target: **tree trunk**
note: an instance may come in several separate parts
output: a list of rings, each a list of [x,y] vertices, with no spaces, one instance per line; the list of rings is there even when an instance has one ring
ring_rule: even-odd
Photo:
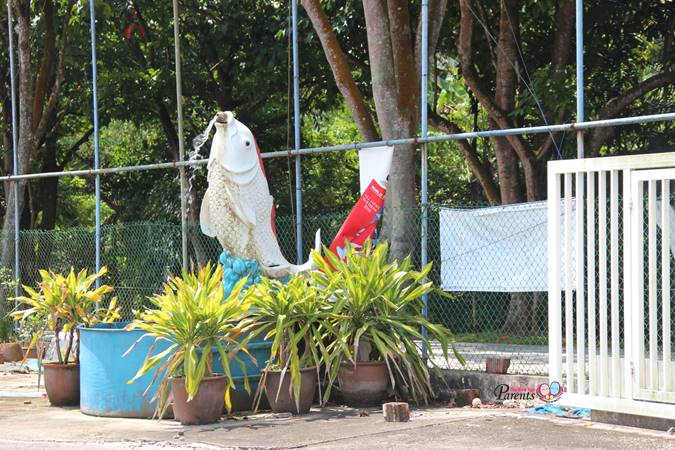
[[[364,141],[374,141],[378,140],[378,134],[369,111],[352,75],[347,59],[339,43],[319,0],[302,0],[302,4],[309,17],[322,45],[325,54],[333,73],[336,84],[352,113],[352,117]]]
[[[41,212],[41,217],[37,228],[44,230],[50,230],[54,229],[56,224],[59,178],[54,177],[39,179],[37,182],[37,194],[36,209]],[[57,138],[55,134],[50,134],[45,141],[45,150],[41,168],[43,172],[57,172],[59,169],[56,159],[57,151]]]
[[[39,98],[35,98],[34,75],[31,59],[31,0],[13,0],[12,5],[16,11],[18,34],[17,50],[18,56],[18,145],[16,150],[18,163],[18,173],[25,174],[30,172],[32,159],[40,143],[47,133],[49,119],[57,108],[57,103],[64,77],[65,55],[69,22],[74,0],[69,0],[65,8],[65,13],[62,22],[59,51],[54,65],[49,61],[41,66],[40,73],[37,78]],[[10,267],[14,258],[14,230],[16,222],[19,219],[15,213],[15,196],[10,192],[6,205],[7,207],[3,222],[3,240],[1,262],[4,267]],[[26,180],[15,181],[18,191],[18,208],[20,217],[23,210]],[[53,42],[44,42],[44,52],[57,52]],[[45,12],[44,20],[54,22],[53,10]],[[54,29],[54,23],[45,23],[45,30]],[[46,31],[45,39],[55,40],[55,36]],[[43,54],[43,61],[48,57]]]
[[[387,4],[384,0],[363,1],[366,24],[373,96],[376,107],[377,116],[384,140],[411,136],[417,133],[416,108],[410,106],[418,103],[418,83],[411,83],[411,75],[415,76],[414,65],[410,67],[412,51],[405,53],[399,49],[395,55],[392,45],[392,34],[397,35],[398,45],[405,45],[399,34],[410,33],[395,16],[395,11],[388,11]],[[416,223],[412,216],[416,205],[415,160],[415,147],[411,145],[395,146],[388,184],[382,230],[383,237],[391,242],[390,258],[395,259],[405,257],[415,249]],[[402,111],[400,101],[411,107],[412,111]],[[390,15],[396,19],[393,23],[395,28],[391,28]],[[411,71],[405,74],[399,73],[406,70]],[[411,41],[407,45],[411,48]]]
[[[18,73],[19,102],[18,109],[19,124],[17,154],[19,173],[27,173],[34,144],[32,125],[33,83],[33,74],[30,50],[30,0],[14,0],[13,3],[17,12],[18,36],[18,43],[17,47],[19,68]],[[15,215],[15,197],[12,192],[8,197],[7,207],[3,222],[3,240],[2,263],[3,267],[12,267],[14,256],[14,232],[16,221],[20,219]],[[22,211],[26,181],[22,180],[14,182],[18,189],[18,203],[19,216]]]

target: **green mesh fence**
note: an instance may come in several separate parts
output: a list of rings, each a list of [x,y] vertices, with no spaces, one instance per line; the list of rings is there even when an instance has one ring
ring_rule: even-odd
[[[432,320],[445,325],[456,333],[459,349],[468,362],[463,368],[454,358],[448,367],[456,369],[483,370],[485,357],[496,356],[511,357],[511,373],[547,373],[547,307],[545,293],[453,292],[451,300],[434,294],[429,299],[429,315]],[[181,266],[181,224],[148,222],[103,225],[101,231],[101,262],[110,270],[105,282],[113,286],[125,320],[132,319],[134,312],[147,303],[147,297],[159,291],[163,282],[169,274],[179,273]],[[39,269],[49,268],[55,271],[68,271],[70,267],[94,269],[94,231],[88,227],[51,231],[31,230],[21,231],[20,240],[21,283],[34,286],[39,278]],[[304,255],[308,255],[314,244],[314,232],[320,227],[324,243],[329,245],[349,212],[331,214],[303,217]],[[207,237],[200,232],[198,224],[189,224],[189,257],[192,264],[218,260],[221,249],[216,239]],[[429,207],[428,244],[429,261],[435,264],[430,278],[439,283],[441,263],[439,206]],[[295,217],[277,217],[276,226],[282,250],[290,261],[295,261]],[[417,208],[405,211],[409,224],[408,243],[414,263],[419,266],[421,211]],[[504,332],[503,328],[509,309],[513,304],[520,305],[525,314],[520,329]]]

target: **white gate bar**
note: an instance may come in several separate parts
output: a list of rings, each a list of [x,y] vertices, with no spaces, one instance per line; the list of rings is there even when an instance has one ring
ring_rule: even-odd
[[[668,392],[673,390],[673,378],[671,364],[671,307],[670,305],[671,297],[670,244],[671,225],[670,208],[670,179],[662,179],[661,219],[662,245],[661,249],[662,255],[662,320],[663,324],[662,329],[663,367],[664,390]]]
[[[577,388],[576,392],[581,394],[585,393],[585,331],[584,284],[585,280],[584,273],[584,243],[585,239],[584,228],[584,173],[577,173],[576,178],[576,249],[575,253],[576,259],[576,309],[577,365]]]
[[[608,337],[607,292],[607,190],[606,186],[607,172],[600,170],[598,181],[598,227],[599,267],[599,314],[600,336],[600,371],[599,386],[600,395],[604,396],[608,396],[609,389],[608,376]]]
[[[572,173],[566,173],[564,177],[564,205],[565,209],[564,220],[565,275],[565,340],[566,362],[566,380],[567,390],[571,392],[576,392],[574,389],[574,378],[573,374],[574,354],[573,327],[573,299],[572,254],[573,250],[572,243]],[[577,239],[581,238],[577,235]]]
[[[633,394],[633,370],[632,366],[633,356],[633,339],[631,323],[632,317],[632,304],[631,300],[632,296],[631,285],[631,261],[629,244],[633,238],[631,226],[632,200],[631,181],[632,173],[630,169],[623,170],[623,264],[623,290],[624,294],[623,298],[624,348],[624,357],[623,374],[625,382],[624,386],[625,390],[624,394],[624,398],[632,398]]]
[[[620,357],[619,314],[619,271],[618,244],[619,236],[618,232],[619,224],[618,206],[619,200],[619,191],[618,187],[619,175],[619,170],[611,170],[610,175],[610,268],[611,273],[610,284],[611,310],[611,344],[612,351],[611,355],[612,369],[612,395],[615,397],[621,397]]]
[[[657,180],[649,180],[648,183],[648,283],[648,302],[649,306],[648,315],[649,337],[649,381],[648,385],[650,390],[656,390],[658,387],[658,372],[657,368],[658,358],[657,313],[657,266],[656,262],[657,258],[656,252],[657,248],[656,215],[656,196]]]
[[[596,350],[597,346],[596,331],[596,322],[595,318],[596,304],[595,290],[596,286],[595,244],[595,173],[590,171],[587,175],[587,266],[586,274],[587,272],[588,330],[589,366],[589,395],[597,395],[597,371]]]
[[[556,381],[560,382],[562,378],[562,369],[561,365],[562,353],[562,329],[560,267],[560,219],[561,215],[560,200],[560,187],[561,177],[557,175],[548,175],[552,178],[548,182],[548,261],[549,265],[548,280],[549,287],[548,300],[549,346],[549,372],[550,382]]]
[[[659,169],[667,167],[675,167],[675,152],[649,154],[607,157],[590,158],[569,160],[562,160],[552,161],[548,163],[548,174],[556,174],[598,171],[622,170],[627,169],[635,170],[642,169]]]
[[[632,304],[636,308],[632,311],[632,318],[631,329],[634,334],[632,337],[632,342],[634,346],[633,356],[634,368],[637,372],[637,376],[634,380],[634,394],[644,387],[644,283],[638,278],[637,282],[632,286],[633,298]],[[643,234],[644,226],[642,213],[644,205],[644,201],[643,197],[644,193],[643,182],[634,178],[632,187],[633,199],[633,216],[632,231],[634,236],[631,240],[631,257],[632,255],[631,273],[636,274],[640,274],[644,273],[644,267]]]

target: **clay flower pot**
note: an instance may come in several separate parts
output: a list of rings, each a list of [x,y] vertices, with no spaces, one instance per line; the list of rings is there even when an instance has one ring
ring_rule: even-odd
[[[44,382],[46,391],[50,402],[52,406],[75,406],[79,405],[80,399],[80,364],[43,363],[44,375]]]
[[[350,406],[362,406],[382,403],[387,397],[387,391],[389,384],[389,375],[387,366],[384,361],[365,361],[357,363],[355,367],[351,362],[343,362],[338,373],[338,381],[345,403]]]
[[[21,361],[23,358],[23,353],[21,345],[19,343],[15,343],[0,343],[0,355],[1,353],[5,362],[10,362]]]
[[[510,366],[510,358],[486,358],[486,372],[496,374],[506,374]]]
[[[308,413],[313,402],[317,381],[316,367],[308,367],[300,370],[301,378],[301,383],[299,403],[299,410],[290,386],[290,373],[287,371],[281,381],[281,371],[268,371],[265,380],[265,393],[273,412],[290,412],[294,414],[304,414]]]
[[[196,396],[192,400],[188,402],[188,396],[185,386],[185,378],[171,378],[171,385],[173,397],[173,409],[174,417],[184,425],[197,425],[213,423],[218,421],[222,414],[224,403],[224,397],[227,386],[225,375],[217,375],[209,377],[204,377],[201,382]]]
[[[27,359],[38,359],[38,350],[36,346],[34,346],[29,349],[29,347],[27,346],[23,346],[22,349],[23,353]],[[44,357],[44,351],[43,351],[41,356]]]

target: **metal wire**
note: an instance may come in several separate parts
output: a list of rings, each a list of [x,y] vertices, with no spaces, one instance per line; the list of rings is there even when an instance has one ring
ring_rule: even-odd
[[[516,128],[426,136],[426,138],[418,137],[385,140],[362,143],[307,148],[291,151],[291,155],[304,155],[353,150],[383,146],[390,146],[439,142],[498,136],[538,134],[552,132],[584,130],[596,128],[637,124],[655,122],[675,121],[675,113],[658,114],[592,121],[543,126]],[[176,169],[182,166],[193,166],[206,165],[208,160],[186,160],[142,165],[66,171],[34,173],[30,174],[0,176],[0,181],[6,181],[24,179],[34,179],[67,176],[92,176],[98,174],[104,174],[163,169]],[[288,157],[288,150],[277,151],[262,153],[262,159]]]

